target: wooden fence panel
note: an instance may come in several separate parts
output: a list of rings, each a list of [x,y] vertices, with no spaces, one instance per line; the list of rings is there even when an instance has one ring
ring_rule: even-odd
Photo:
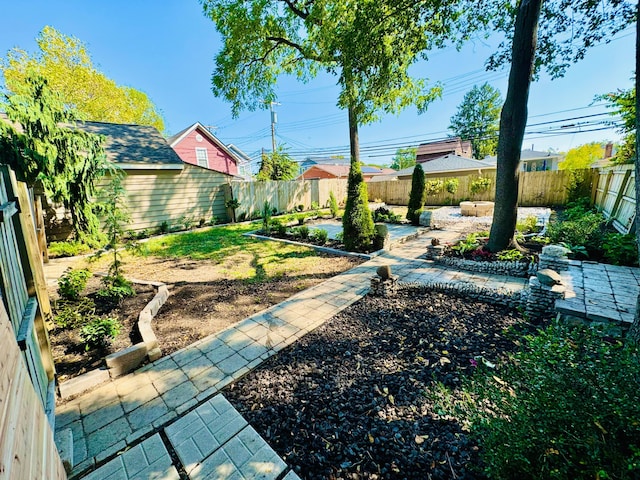
[[[27,369],[21,357],[21,353],[15,340],[15,335],[2,298],[0,302],[0,478],[46,480],[63,480],[67,478],[53,439],[53,434],[46,414],[42,407],[40,397],[34,389]]]
[[[612,224],[616,229],[622,233],[630,233],[635,223],[636,205],[635,176],[634,165],[621,165],[600,170],[600,177],[596,194],[595,204],[602,212],[606,218],[613,220]]]

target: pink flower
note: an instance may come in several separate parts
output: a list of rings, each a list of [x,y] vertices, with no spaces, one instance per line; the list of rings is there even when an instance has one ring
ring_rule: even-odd
[[[477,361],[476,360],[472,358],[473,359],[469,359],[470,362],[472,367],[477,367],[478,365]]]

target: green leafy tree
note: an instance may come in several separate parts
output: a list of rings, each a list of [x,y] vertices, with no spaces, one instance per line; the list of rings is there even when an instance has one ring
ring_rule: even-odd
[[[256,178],[260,181],[273,180],[292,180],[296,178],[298,171],[298,165],[289,154],[284,151],[282,147],[278,147],[275,152],[269,153],[263,152],[260,168]]]
[[[261,99],[269,101],[275,99],[274,86],[280,74],[291,74],[306,82],[322,70],[336,76],[340,90],[337,105],[348,111],[351,165],[348,193],[359,198],[349,198],[343,220],[345,239],[351,240],[347,234],[361,228],[368,229],[370,213],[367,208],[357,213],[348,210],[368,203],[365,187],[360,184],[362,180],[359,163],[358,127],[376,120],[379,112],[395,113],[414,103],[421,111],[442,92],[439,86],[428,88],[425,80],[413,79],[409,74],[409,67],[424,55],[425,50],[442,46],[451,38],[462,38],[466,35],[453,36],[452,31],[459,17],[458,2],[398,2],[394,0],[369,1],[365,0],[324,0],[316,1],[298,0],[247,2],[243,0],[201,0],[206,15],[213,20],[223,39],[223,47],[216,57],[216,68],[212,77],[214,94],[230,101],[234,115],[244,108],[256,109]],[[369,236],[365,230],[360,239]]]
[[[416,155],[417,149],[414,147],[398,148],[396,153],[392,160],[390,168],[397,170],[405,169],[415,165],[416,163]]]
[[[636,124],[636,91],[634,87],[626,90],[619,90],[602,95],[597,97],[597,99],[606,101],[608,108],[612,109],[612,115],[621,117],[622,123],[618,130],[623,136],[622,143],[619,147],[613,161],[618,164],[633,163],[636,157],[636,146],[635,142]]]
[[[563,161],[559,163],[558,168],[561,170],[573,170],[588,169],[596,161],[603,158],[604,154],[604,150],[601,144],[595,142],[591,142],[574,148],[568,151]]]
[[[426,197],[426,186],[424,170],[420,164],[417,164],[414,169],[412,176],[412,184],[406,217],[413,225],[418,225],[420,216]]]
[[[503,101],[499,91],[485,82],[482,86],[474,86],[470,91],[466,93],[455,115],[451,117],[449,129],[462,139],[471,141],[474,158],[480,159],[496,153],[498,137],[500,111]]]
[[[597,9],[591,0],[564,0],[556,2],[543,2],[539,0],[521,0],[515,4],[501,0],[484,2],[478,6],[480,16],[486,15],[494,20],[494,29],[506,32],[506,39],[488,61],[488,68],[496,68],[506,63],[511,63],[506,100],[501,112],[497,156],[496,188],[494,216],[487,248],[494,252],[503,250],[513,243],[517,216],[518,170],[524,132],[527,120],[527,108],[530,83],[543,66],[553,78],[561,77],[571,63],[582,59],[589,47],[602,41],[606,41],[636,20],[635,3],[622,0],[607,0],[599,2]]]
[[[152,125],[162,132],[164,124],[161,116],[147,95],[140,91],[130,87],[118,85],[95,68],[84,43],[74,37],[65,35],[46,25],[36,39],[39,51],[32,56],[22,49],[12,49],[0,63],[0,69],[3,73],[7,90],[19,94],[30,88],[27,79],[34,73],[47,79],[51,89],[60,93],[66,106],[74,108],[79,119],[85,120],[146,125]]]
[[[105,160],[101,137],[72,127],[76,120],[75,112],[65,106],[61,97],[50,89],[47,80],[37,75],[27,77],[21,92],[6,96],[4,104],[0,105],[5,111],[9,122],[0,121],[0,159],[14,170],[19,180],[26,182],[30,187],[41,185],[49,198],[64,205],[71,215],[73,228],[81,240],[92,243],[99,231],[99,222],[93,210],[91,199],[95,193],[95,185],[102,174]]]

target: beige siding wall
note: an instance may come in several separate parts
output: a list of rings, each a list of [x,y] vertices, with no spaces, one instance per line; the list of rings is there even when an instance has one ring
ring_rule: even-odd
[[[128,172],[123,181],[123,185],[126,191],[126,205],[132,221],[127,228],[134,231],[157,227],[165,221],[172,225],[178,224],[186,218],[197,223],[201,220],[208,222],[214,217],[219,221],[228,221],[224,197],[223,185],[227,184],[230,177],[223,174],[202,168],[185,164],[183,170],[133,170]]]

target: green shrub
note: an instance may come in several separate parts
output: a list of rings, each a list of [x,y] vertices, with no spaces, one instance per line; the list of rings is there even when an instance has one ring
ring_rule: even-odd
[[[406,217],[413,225],[418,225],[420,214],[416,212],[422,209],[426,198],[425,183],[425,178],[423,169],[421,165],[417,164],[414,168],[412,176],[412,184]]]
[[[58,294],[63,298],[69,300],[74,300],[78,299],[80,295],[85,288],[88,280],[91,276],[91,272],[86,269],[67,269],[58,280]]]
[[[313,237],[316,241],[322,245],[326,244],[328,239],[328,234],[327,230],[323,229],[315,229],[313,232]]]
[[[339,206],[336,198],[332,190],[329,193],[329,206],[331,214],[333,218],[337,217],[339,209]]]
[[[85,297],[77,301],[70,302],[62,300],[55,301],[53,304],[54,320],[55,325],[64,329],[73,329],[88,323],[91,319],[95,317],[95,303],[91,298]]]
[[[523,234],[527,234],[534,233],[538,231],[537,222],[537,217],[533,215],[529,215],[523,220],[517,222],[516,227],[517,231]]]
[[[83,242],[75,241],[68,241],[64,242],[51,242],[48,246],[48,253],[51,258],[68,257],[75,256],[87,253],[90,251],[90,247]]]
[[[136,293],[131,282],[121,275],[111,276],[111,275],[103,278],[103,287],[97,293],[98,296],[114,300],[119,300],[126,297],[135,296]]]
[[[447,180],[444,182],[444,187],[447,192],[453,195],[457,192],[459,185],[459,180],[456,178],[452,178]]]
[[[575,217],[571,217],[566,220],[557,219],[549,223],[547,230],[547,235],[551,243],[565,243],[574,246],[582,245],[589,251],[599,250],[603,244],[604,223],[605,219],[601,214],[589,211],[587,211]]]
[[[401,217],[385,207],[378,207],[373,213],[373,222],[397,223],[395,224],[401,223]]]
[[[272,212],[269,202],[265,201],[262,210],[261,214],[262,222],[262,233],[268,235],[270,232]]]
[[[295,231],[296,236],[297,236],[302,239],[307,239],[309,236],[309,227],[305,225],[303,225],[296,228]]]
[[[581,197],[573,201],[568,202],[564,211],[562,214],[562,217],[569,220],[574,220],[578,219],[587,213],[593,213],[594,211],[589,197]]]
[[[622,234],[615,232],[605,234],[602,246],[604,253],[604,258],[607,262],[615,265],[638,266],[638,251],[636,237],[634,234]]]
[[[321,215],[320,206],[317,201],[316,203],[315,201],[311,203],[312,216],[320,217]]]
[[[348,181],[348,192],[343,221],[343,229],[344,235],[343,239],[346,250],[351,251],[365,251],[370,249],[373,236],[373,232],[374,226],[368,204],[368,196],[367,187],[363,180],[362,172],[358,163],[353,163],[350,169]]]
[[[426,182],[425,189],[427,197],[428,196],[433,196],[437,194],[441,193],[444,187],[444,182],[441,180],[429,180],[427,181]]]
[[[280,235],[283,236],[286,234],[288,227],[279,219],[273,219],[271,223],[272,228]]]
[[[461,240],[455,245],[452,246],[451,249],[457,252],[461,255],[472,252],[480,247],[480,243],[478,241],[478,233],[471,233],[466,236],[465,239]]]
[[[491,184],[491,179],[486,177],[480,177],[470,182],[470,193],[473,195],[486,192],[490,188]]]
[[[298,223],[298,225],[303,225],[305,221],[306,217],[306,214],[299,214],[295,216]]]
[[[640,357],[638,347],[604,336],[593,328],[553,325],[533,336],[525,336],[526,344],[503,365],[494,370],[480,366],[479,371],[465,383],[463,394],[453,401],[446,399],[441,406],[446,410],[452,410],[468,426],[479,445],[485,471],[491,478],[513,479],[640,479]]]
[[[85,344],[85,348],[87,351],[93,348],[104,348],[120,333],[122,326],[118,319],[114,318],[101,318],[99,317],[94,319],[86,325],[81,328],[80,335]]]
[[[519,250],[515,249],[505,250],[501,251],[496,254],[498,260],[503,261],[520,261],[524,259],[524,255]]]

